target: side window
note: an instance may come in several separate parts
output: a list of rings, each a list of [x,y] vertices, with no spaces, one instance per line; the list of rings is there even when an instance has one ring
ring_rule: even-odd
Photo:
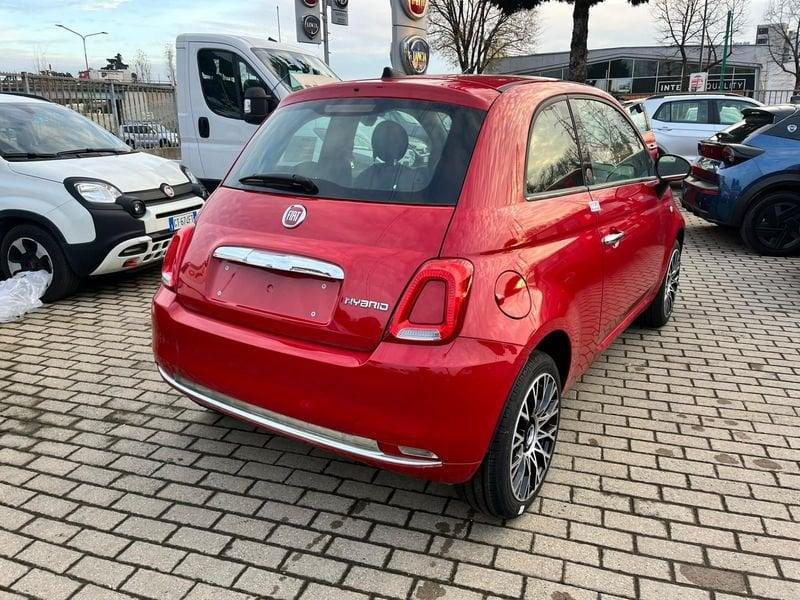
[[[258,86],[268,89],[247,62],[235,53],[226,50],[208,49],[200,49],[197,55],[199,74],[203,93],[207,106],[215,113],[221,116],[236,119],[243,119],[244,92],[251,87]]]
[[[652,174],[652,160],[636,131],[619,111],[611,105],[597,100],[581,99],[570,100],[581,133],[584,150],[589,156],[593,177],[593,185],[602,186],[611,183],[646,178]]]
[[[579,187],[584,185],[580,153],[573,121],[566,101],[559,101],[542,110],[536,117],[531,130],[527,157],[526,174],[526,194],[545,193]]]
[[[739,122],[744,118],[742,112],[744,108],[751,108],[755,105],[744,101],[733,99],[722,99],[716,101],[718,116],[718,123],[725,125],[731,125]]]
[[[686,100],[684,101],[678,101],[668,102],[661,106],[654,117],[657,120],[666,122],[696,124],[706,124],[710,123],[709,116],[709,104],[707,100]]]
[[[642,104],[632,104],[628,109],[629,114],[636,127],[642,132],[647,132],[649,129],[645,112]]]

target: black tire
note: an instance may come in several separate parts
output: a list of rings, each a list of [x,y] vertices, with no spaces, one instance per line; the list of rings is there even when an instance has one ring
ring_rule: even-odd
[[[63,250],[60,245],[51,234],[38,226],[25,224],[14,227],[8,232],[0,242],[0,269],[4,277],[10,277],[20,270],[48,270],[52,275],[51,283],[41,298],[45,302],[53,302],[71,294],[76,290],[80,280],[67,263]],[[37,258],[29,255],[33,245],[24,240],[31,240],[43,248],[47,257]],[[22,257],[25,262],[20,262],[22,269],[16,266],[12,267],[11,258],[20,257],[18,248],[21,244],[27,251]]]
[[[646,327],[659,328],[667,324],[672,316],[677,295],[680,273],[682,249],[680,242],[676,241],[673,247],[665,274],[656,296],[650,304],[639,317],[638,322]],[[669,285],[671,296],[667,294]]]
[[[800,194],[788,190],[773,192],[755,201],[748,209],[743,220],[740,231],[741,236],[745,243],[759,254],[773,256],[788,256],[800,253]]]
[[[471,480],[455,487],[459,496],[475,510],[490,516],[509,519],[521,516],[535,499],[551,463],[557,440],[561,405],[561,382],[556,364],[550,356],[542,352],[535,351],[518,377],[510,394],[489,449],[480,467]],[[531,452],[532,470],[536,468],[531,485],[521,497],[515,493],[515,485],[511,478],[516,448],[521,453]],[[522,406],[537,386],[544,391],[549,384],[553,386],[554,396],[542,406],[545,416],[536,426],[529,420],[526,424],[521,413]],[[537,452],[535,446],[540,442],[541,448],[550,454],[546,461],[543,452]],[[539,431],[551,434],[540,439],[537,435]],[[525,435],[514,435],[521,428],[526,431]],[[520,468],[524,469],[525,459],[520,458]],[[535,438],[529,447],[529,437]],[[543,396],[551,397],[544,392]]]

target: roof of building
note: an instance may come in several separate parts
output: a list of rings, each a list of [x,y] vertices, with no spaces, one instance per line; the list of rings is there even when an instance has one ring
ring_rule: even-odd
[[[569,65],[569,51],[505,57],[492,62],[488,70],[495,73],[519,74],[542,70],[561,68]],[[589,62],[595,62],[620,58],[663,59],[681,60],[676,46],[631,46],[594,49],[589,49]],[[766,57],[759,56],[767,52],[766,47],[750,44],[735,44],[731,49],[731,57],[728,63],[746,66],[759,66],[763,64]],[[688,46],[689,61],[697,61],[700,53],[700,46]],[[723,50],[718,47],[717,51],[720,56]]]

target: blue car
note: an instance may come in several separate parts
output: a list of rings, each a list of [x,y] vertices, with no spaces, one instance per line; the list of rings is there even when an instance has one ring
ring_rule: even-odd
[[[800,104],[744,109],[742,121],[718,133],[709,140],[699,144],[699,157],[693,166],[691,176],[683,183],[683,204],[691,212],[711,222],[726,226],[738,227],[744,241],[757,252],[767,255],[782,256],[800,253]]]

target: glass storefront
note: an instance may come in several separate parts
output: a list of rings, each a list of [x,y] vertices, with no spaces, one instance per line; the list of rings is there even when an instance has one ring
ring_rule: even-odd
[[[700,70],[697,63],[689,63],[684,73],[681,61],[671,60],[622,58],[590,63],[587,70],[587,83],[614,94],[625,95],[637,95],[678,92],[688,89],[689,74]],[[709,69],[708,91],[731,91],[751,96],[756,87],[757,71],[756,67],[731,65],[727,67],[724,85],[720,80],[721,70],[719,65]],[[563,79],[567,77],[567,67],[536,72],[535,75]]]

